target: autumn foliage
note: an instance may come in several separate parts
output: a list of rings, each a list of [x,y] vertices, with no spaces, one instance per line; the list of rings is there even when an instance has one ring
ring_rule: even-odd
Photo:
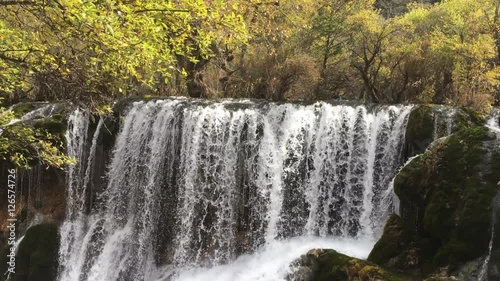
[[[435,3],[413,3],[409,1],[360,1],[292,0],[288,1],[236,0],[227,1],[215,0],[152,1],[148,0],[117,1],[57,0],[0,1],[0,93],[9,103],[20,100],[71,100],[93,107],[124,96],[160,95],[189,95],[193,97],[247,97],[280,100],[298,99],[303,100],[339,98],[384,103],[442,103],[468,107],[482,112],[498,101],[500,82],[500,0],[445,0]]]

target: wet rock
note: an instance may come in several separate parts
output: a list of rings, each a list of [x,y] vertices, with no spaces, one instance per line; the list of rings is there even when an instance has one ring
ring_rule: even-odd
[[[59,238],[58,229],[55,224],[41,224],[29,228],[19,246],[16,257],[15,273],[10,276],[12,281],[48,281],[55,280],[56,278],[58,263],[58,256]],[[3,274],[6,270],[4,263],[0,267]],[[0,276],[0,280],[4,280],[5,275]]]
[[[435,144],[426,153],[413,159],[396,177],[394,183],[395,191],[401,201],[401,217],[393,216],[386,225],[384,233],[370,254],[369,260],[394,269],[412,273],[422,276],[429,276],[444,268],[446,277],[453,276],[459,280],[474,280],[464,276],[473,276],[473,271],[465,269],[470,263],[486,254],[491,236],[491,203],[498,190],[497,184],[500,180],[500,154],[495,145],[495,137],[486,127],[479,126],[462,129],[445,140]]]
[[[402,276],[389,272],[370,262],[347,256],[330,249],[313,249],[295,261],[291,266],[294,270],[287,278],[288,281],[363,281],[393,281],[412,280],[407,276]]]

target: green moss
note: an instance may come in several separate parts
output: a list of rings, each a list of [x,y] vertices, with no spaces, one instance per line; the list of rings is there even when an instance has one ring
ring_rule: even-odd
[[[457,109],[449,108],[437,105],[420,105],[413,109],[409,116],[406,131],[407,155],[412,156],[418,154],[423,153],[426,149],[434,140],[434,134],[437,130],[439,136],[443,136],[443,131],[447,130],[447,124],[440,122],[436,123],[436,118],[451,118],[446,116],[446,111],[451,111],[448,113],[453,113],[453,118],[451,126],[451,132],[477,126],[482,126],[483,122],[483,118],[477,114],[466,110],[467,109]]]
[[[466,113],[464,114],[466,115],[461,115],[459,120],[460,122],[461,128],[469,127],[474,126],[481,126],[484,122],[484,117],[481,113],[473,111],[469,109],[465,108],[461,108],[462,112]]]
[[[381,264],[396,256],[401,253],[401,245],[403,242],[403,230],[404,232],[403,222],[402,218],[394,214],[390,218],[386,224],[384,230],[382,237],[378,240],[370,254],[368,258],[368,261],[378,264]]]
[[[57,226],[53,224],[40,224],[32,227],[28,229],[24,238],[20,243],[16,259],[16,272],[12,281],[46,281],[55,280],[56,276],[57,268],[59,237]]]
[[[308,258],[313,260],[317,265],[314,277],[314,281],[327,281],[362,280],[398,281],[407,280],[411,279],[407,276],[401,276],[388,271],[370,262],[350,257],[337,252],[334,250],[312,250],[307,255]]]
[[[341,254],[333,250],[325,250],[324,252],[317,256],[316,260],[319,266],[318,273],[317,271],[316,277],[318,281],[335,280],[342,280],[347,277],[346,272],[342,269],[349,265],[350,257]]]
[[[61,115],[55,115],[49,118],[44,118],[36,121],[34,125],[35,128],[44,129],[48,131],[50,133],[56,135],[64,135],[65,132],[67,128],[67,123],[63,116]]]
[[[395,178],[394,183],[394,189],[399,198],[403,200],[405,199],[412,200],[420,197],[418,187],[417,185],[422,175],[423,171],[423,156],[417,156],[401,170]]]
[[[423,152],[432,141],[433,140],[434,124],[434,119],[432,115],[432,105],[419,105],[418,107],[412,110],[409,117],[406,129],[405,137],[407,142],[411,148],[411,152],[410,155],[414,155]]]
[[[491,203],[498,189],[497,183],[500,179],[500,153],[490,151],[495,146],[491,141],[496,138],[482,125],[461,130],[434,146],[424,154],[413,159],[395,178],[394,187],[404,209],[402,222],[391,218],[381,239],[374,248],[369,259],[375,262],[385,264],[400,251],[401,260],[413,256],[418,257],[418,265],[423,272],[429,272],[441,266],[447,266],[452,271],[462,264],[485,254],[490,239]],[[390,228],[406,234],[402,239],[396,231],[389,232]],[[395,247],[398,242],[400,247]]]
[[[66,140],[65,135],[67,128],[67,121],[65,117],[59,114],[58,114],[49,118],[45,118],[36,120],[32,127],[37,129],[41,129],[47,132],[52,136],[51,140],[52,145],[56,147],[61,151],[63,151]]]
[[[18,103],[12,107],[12,109],[16,118],[20,118],[21,117],[35,108],[33,104],[31,103]]]
[[[489,241],[490,207],[492,199],[497,191],[485,182],[480,175],[485,168],[483,162],[486,158],[486,151],[483,146],[483,142],[489,140],[489,134],[487,129],[483,127],[476,127],[467,130],[463,130],[452,136],[443,150],[435,171],[431,176],[431,187],[425,190],[432,193],[428,201],[423,219],[425,230],[446,242],[436,255],[434,262],[438,265],[457,264],[480,256],[485,250]]]

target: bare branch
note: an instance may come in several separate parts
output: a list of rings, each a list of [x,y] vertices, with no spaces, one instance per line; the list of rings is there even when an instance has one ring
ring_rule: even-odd
[[[135,13],[139,13],[156,12],[163,12],[180,13],[186,13],[190,12],[189,10],[181,9],[144,9],[140,10],[137,10],[133,12]]]
[[[27,5],[32,5],[34,6],[39,5],[41,4],[33,1],[19,1],[13,0],[11,1],[0,1],[0,6],[10,6]]]

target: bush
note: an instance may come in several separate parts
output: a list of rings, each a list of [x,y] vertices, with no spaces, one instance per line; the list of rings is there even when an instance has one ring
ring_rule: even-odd
[[[320,80],[320,72],[317,64],[311,56],[300,54],[289,58],[280,66],[276,67],[274,76],[270,83],[271,95],[271,99],[276,100],[310,100],[316,98],[316,88]]]

